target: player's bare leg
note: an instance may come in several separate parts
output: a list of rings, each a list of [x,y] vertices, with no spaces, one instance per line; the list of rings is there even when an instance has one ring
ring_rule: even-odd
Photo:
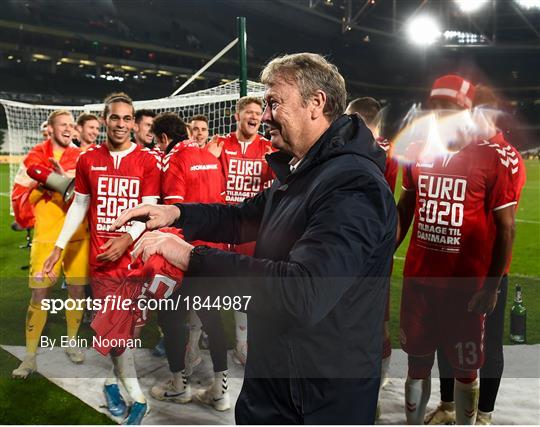
[[[407,424],[419,425],[423,425],[427,405],[431,391],[431,370],[434,360],[434,354],[421,357],[408,355],[408,375],[405,384],[405,408]]]
[[[27,313],[25,331],[26,329],[26,355],[19,367],[12,372],[12,377],[17,378],[24,379],[37,370],[36,354],[42,332],[44,328],[47,318],[47,311],[41,309],[41,301],[50,295],[50,287],[45,288],[33,288],[31,291],[31,298]]]
[[[66,308],[65,313],[66,313],[67,337],[76,339],[82,318],[84,313],[84,309],[70,309]],[[65,351],[69,359],[76,364],[84,363],[84,353],[82,349],[77,346],[72,347],[68,346]],[[85,291],[84,286],[74,285],[69,285],[68,283],[67,288],[69,298],[77,301],[85,299]]]

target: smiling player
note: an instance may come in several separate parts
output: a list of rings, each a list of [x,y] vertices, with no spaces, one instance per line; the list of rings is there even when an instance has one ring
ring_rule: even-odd
[[[226,182],[226,202],[230,204],[236,204],[256,195],[264,189],[270,186],[274,176],[266,161],[265,156],[273,151],[270,141],[261,136],[258,132],[261,122],[263,107],[262,99],[246,96],[237,100],[235,117],[237,124],[237,132],[232,132],[224,137],[214,136],[206,148],[220,159]],[[247,355],[247,318],[245,313],[235,312],[236,330],[236,344],[234,352],[235,359],[244,366]],[[252,256],[254,252],[255,243],[236,245],[232,248],[234,252]],[[189,342],[194,342],[192,335]],[[193,324],[190,330],[193,331]]]
[[[90,148],[80,157],[77,167],[75,190],[76,195],[54,249],[44,266],[44,274],[53,276],[53,268],[73,232],[88,214],[91,238],[90,247],[90,267],[91,285],[94,298],[103,300],[109,295],[113,295],[128,273],[128,266],[131,261],[127,248],[145,231],[145,224],[134,222],[115,232],[109,232],[109,225],[124,210],[142,203],[156,204],[160,194],[161,170],[160,158],[157,154],[130,141],[130,134],[134,124],[134,111],[132,100],[124,93],[114,93],[105,99],[104,119],[106,127],[107,141],[103,144]],[[147,410],[146,400],[138,384],[131,348],[115,348],[111,353],[115,374],[106,380],[104,391],[109,411],[114,415],[123,415],[126,410],[126,405],[120,394],[117,382],[118,377],[121,381],[134,403],[129,413],[127,424],[139,424]]]

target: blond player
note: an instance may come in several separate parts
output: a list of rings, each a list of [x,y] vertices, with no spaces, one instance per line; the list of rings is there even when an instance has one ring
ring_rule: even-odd
[[[274,175],[267,162],[265,156],[273,151],[270,141],[261,136],[258,132],[263,112],[263,101],[259,98],[246,96],[237,100],[235,118],[237,124],[236,131],[224,136],[215,135],[206,145],[207,150],[219,158],[226,183],[226,203],[235,205],[255,196],[271,185]],[[236,342],[233,354],[236,361],[245,366],[247,355],[247,316],[245,312],[235,311],[236,335]],[[196,366],[200,359],[198,352],[198,342],[201,331],[201,323],[194,313],[190,314],[190,338],[186,354],[188,365]],[[231,245],[231,250],[237,253],[252,256],[255,248],[255,241],[237,245]]]
[[[30,257],[30,265],[29,286],[31,290],[31,297],[26,320],[26,355],[21,364],[12,374],[14,378],[25,378],[36,370],[36,353],[42,332],[47,319],[47,311],[41,309],[41,300],[49,297],[54,281],[40,274],[45,260],[54,247],[55,242],[62,228],[68,207],[61,194],[40,187],[27,176],[29,185],[30,201],[34,208],[35,219],[34,234]],[[35,146],[28,154],[23,163],[26,169],[37,167],[52,169],[65,176],[73,177],[80,150],[72,144],[74,121],[72,114],[66,110],[56,110],[50,114],[47,122],[50,138]],[[54,268],[57,278],[62,269],[66,280],[69,297],[75,299],[84,298],[84,286],[88,273],[89,240],[86,221],[77,228],[70,240],[59,262]],[[67,337],[76,337],[83,313],[82,310],[66,309]],[[83,363],[84,355],[78,347],[65,347],[66,352],[72,363]]]

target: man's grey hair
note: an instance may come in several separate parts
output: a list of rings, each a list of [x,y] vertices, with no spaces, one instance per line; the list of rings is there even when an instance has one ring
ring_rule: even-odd
[[[344,79],[339,72],[336,66],[327,61],[324,57],[318,54],[308,53],[298,53],[278,57],[270,61],[261,72],[260,81],[266,85],[272,85],[278,79],[284,79],[289,83],[297,85],[304,102],[304,104],[319,90],[323,91],[327,97],[323,112],[330,122],[334,121],[342,115],[346,107],[346,89]]]

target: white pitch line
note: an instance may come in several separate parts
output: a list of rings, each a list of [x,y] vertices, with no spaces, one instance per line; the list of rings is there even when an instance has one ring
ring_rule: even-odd
[[[536,276],[533,276],[516,273],[509,273],[509,276],[512,277],[528,279],[536,280],[540,280],[540,277]]]
[[[540,277],[516,273],[510,273],[509,276],[516,278],[530,279],[535,280],[540,280]],[[405,260],[405,257],[397,256],[392,257],[396,260],[403,261]]]
[[[536,224],[540,224],[540,221],[528,220],[516,219],[515,221],[519,223],[525,223]]]

